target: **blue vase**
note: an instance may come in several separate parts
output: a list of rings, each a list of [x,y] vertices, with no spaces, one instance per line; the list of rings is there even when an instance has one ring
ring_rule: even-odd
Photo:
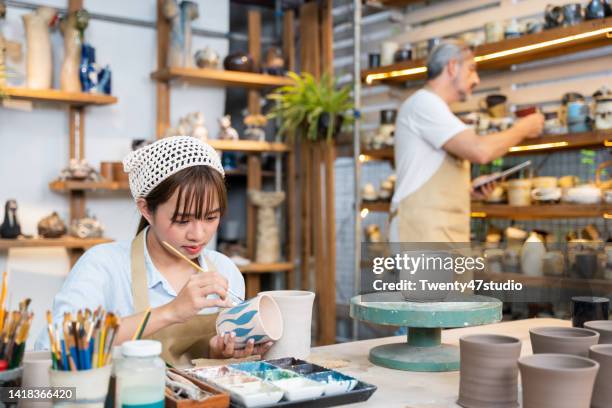
[[[575,101],[567,104],[567,119],[568,129],[570,133],[574,133],[585,132],[589,130],[589,116],[588,118],[589,111],[588,107],[585,102],[581,101]]]
[[[87,44],[83,44],[82,47],[81,57],[80,72],[79,72],[81,83],[81,88],[83,92],[91,92],[97,85],[97,73],[95,67],[95,49],[91,45]]]

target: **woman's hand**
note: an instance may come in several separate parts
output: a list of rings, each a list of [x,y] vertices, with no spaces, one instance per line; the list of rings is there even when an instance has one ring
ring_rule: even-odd
[[[265,343],[255,345],[253,339],[250,339],[247,343],[245,348],[239,350],[235,348],[235,332],[227,333],[221,336],[219,335],[213,337],[209,342],[210,358],[214,359],[235,358],[243,358],[252,355],[262,355],[266,353],[274,343],[272,341]]]
[[[178,294],[176,298],[168,304],[172,318],[176,322],[184,322],[196,315],[201,309],[212,307],[229,307],[233,306],[231,300],[227,297],[228,283],[224,277],[218,273],[210,271],[211,272],[202,272],[191,275],[188,281]],[[220,298],[206,298],[211,294],[217,294]]]
[[[471,198],[474,200],[484,200],[488,198],[494,190],[497,185],[496,182],[491,182],[480,186],[477,188],[471,187]],[[475,178],[472,182],[472,186],[485,179],[492,175],[483,175]]]

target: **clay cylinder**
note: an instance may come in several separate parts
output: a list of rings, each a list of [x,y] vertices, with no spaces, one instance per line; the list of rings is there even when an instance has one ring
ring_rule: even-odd
[[[588,357],[589,348],[598,343],[599,337],[599,333],[589,329],[569,327],[540,327],[530,329],[530,335],[533,352],[535,354],[551,353],[568,354],[585,357]]]
[[[128,173],[125,172],[123,168],[123,163],[121,162],[113,162],[112,164],[112,168],[113,180],[117,182],[126,182],[129,180]]]
[[[612,387],[609,382],[612,378],[612,344],[600,345],[592,346],[589,353],[589,357],[600,364],[600,369],[596,378],[591,404],[591,408],[610,408],[612,405]]]
[[[281,290],[279,291],[273,291],[261,292],[260,295],[269,295],[275,300],[279,307],[282,315],[284,331],[282,336],[271,348],[264,356],[265,359],[275,359],[287,357],[294,357],[300,359],[305,359],[310,355],[312,312],[315,294],[307,291]]]
[[[612,344],[612,321],[608,320],[598,320],[594,321],[586,322],[584,325],[585,328],[593,330],[600,334],[599,344]]]
[[[509,408],[518,407],[518,370],[517,361],[521,352],[521,341],[513,337],[508,336],[483,334],[465,336],[460,339],[460,380],[458,404],[467,408]]]
[[[556,354],[539,354],[522,357],[518,362],[521,375],[523,393],[522,408],[589,408],[596,376],[600,366],[597,362],[587,358],[570,355]]]
[[[109,181],[113,181],[113,162],[101,162],[100,165],[100,175],[105,179]]]

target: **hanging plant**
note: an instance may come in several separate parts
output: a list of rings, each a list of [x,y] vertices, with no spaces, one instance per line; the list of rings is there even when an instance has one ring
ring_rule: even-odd
[[[310,141],[321,140],[324,136],[329,142],[338,134],[343,123],[352,122],[353,118],[352,110],[353,105],[350,93],[350,85],[337,90],[335,79],[326,74],[318,81],[309,72],[301,75],[289,71],[288,76],[294,81],[291,85],[287,85],[276,89],[273,93],[269,94],[267,98],[275,102],[275,105],[268,114],[269,119],[279,118],[281,123],[279,133],[286,136],[301,128],[305,130],[306,139]]]

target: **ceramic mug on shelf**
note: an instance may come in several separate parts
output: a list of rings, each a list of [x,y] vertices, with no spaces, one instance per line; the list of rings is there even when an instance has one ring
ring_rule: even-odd
[[[489,22],[485,24],[485,39],[486,43],[492,43],[504,40],[504,28],[503,23],[499,21],[494,22]]]
[[[397,42],[389,41],[384,41],[381,46],[381,63],[383,66],[392,64],[394,60],[394,53],[398,50],[399,46]]]

